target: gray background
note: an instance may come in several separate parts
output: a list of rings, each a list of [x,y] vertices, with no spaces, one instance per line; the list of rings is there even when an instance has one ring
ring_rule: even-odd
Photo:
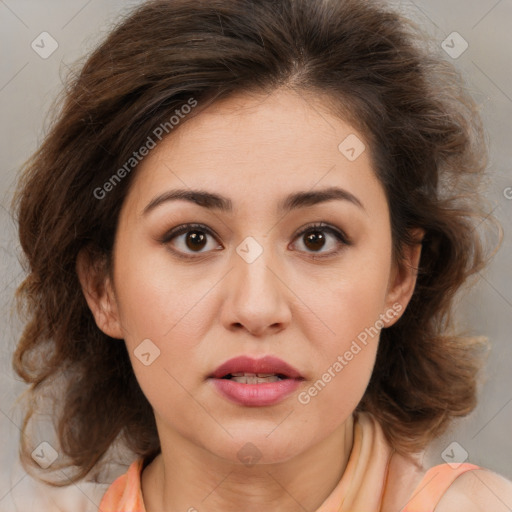
[[[60,510],[95,511],[107,484],[99,485],[84,483],[61,489],[50,489],[39,484],[22,470],[16,457],[21,413],[14,406],[14,400],[25,387],[10,369],[11,356],[20,327],[11,311],[13,294],[23,275],[17,259],[18,245],[15,228],[9,212],[9,205],[18,169],[42,141],[50,103],[62,88],[62,81],[74,61],[90,51],[122,13],[139,2],[114,0],[0,0],[0,105],[2,116],[0,126],[1,179],[0,184],[0,310],[2,324],[0,347],[0,474],[0,512]],[[512,91],[511,55],[512,43],[512,0],[419,0],[396,2],[409,16],[418,21],[441,43],[453,31],[460,33],[470,46],[455,62],[481,106],[489,143],[491,179],[487,195],[494,215],[500,220],[504,230],[503,246],[477,286],[463,296],[458,309],[459,324],[474,333],[488,336],[493,344],[477,409],[469,416],[459,421],[427,450],[425,462],[427,466],[443,462],[442,454],[447,447],[458,457],[468,455],[469,461],[491,469],[512,479],[512,374],[511,370],[512,288],[511,266],[512,198],[511,145]],[[42,31],[49,32],[58,43],[58,49],[47,59],[41,58],[30,45]],[[111,478],[125,471],[125,466],[112,466]]]

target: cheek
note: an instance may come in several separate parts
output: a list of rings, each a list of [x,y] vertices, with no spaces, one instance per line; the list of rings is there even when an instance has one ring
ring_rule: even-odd
[[[362,332],[361,339],[368,328],[373,329],[385,307],[389,275],[390,260],[382,249],[371,251],[371,250],[347,252],[347,256],[336,269],[307,279],[297,276],[294,288],[298,296],[303,297],[309,310],[297,316],[297,321],[308,318],[301,326],[309,338],[322,346],[322,352],[330,354],[348,349],[352,340],[357,338]],[[379,259],[376,254],[384,254]],[[379,321],[378,326],[382,327]]]
[[[318,411],[327,423],[338,421],[340,417],[351,412],[357,406],[365,391],[372,374],[382,326],[380,315],[385,312],[384,307],[389,274],[388,273],[390,258],[378,258],[376,254],[387,254],[381,250],[355,252],[344,261],[345,265],[340,266],[336,279],[323,279],[323,284],[317,281],[323,292],[308,295],[308,304],[318,315],[315,319],[301,326],[310,342],[315,344],[314,359],[316,356],[315,367],[319,369],[315,380],[299,398],[299,402]]]
[[[118,257],[116,264],[116,296],[120,319],[130,344],[146,338],[158,340],[175,336],[182,332],[186,332],[192,338],[199,326],[196,309],[207,289],[212,288],[216,282],[210,277],[197,278],[197,269],[186,269],[168,264],[170,259],[162,250],[142,250],[135,247],[126,252],[128,256]]]
[[[307,409],[308,421],[315,421],[319,430],[325,429],[330,430],[334,428],[354,411],[364,394],[373,371],[380,335],[377,307],[374,308],[373,315],[368,309],[368,303],[364,303],[365,296],[357,298],[350,294],[350,307],[338,309],[328,319],[335,333],[327,337],[317,335],[314,355],[318,358],[314,363],[318,372],[298,396],[298,403]],[[359,298],[362,302],[359,309]]]
[[[310,432],[315,432],[318,438],[322,438],[325,434],[334,430],[352,414],[361,400],[366,390],[373,370],[378,342],[378,334],[370,343],[364,344],[357,340],[340,340],[336,346],[330,346],[330,352],[324,357],[324,363],[318,364],[319,372],[297,395],[297,401],[294,405],[295,419],[306,424]]]
[[[161,251],[143,251],[135,246],[132,250],[124,252],[130,256],[118,258],[116,269],[116,292],[120,319],[125,333],[125,341],[136,377],[142,390],[155,409],[165,409],[172,404],[177,407],[190,405],[190,396],[183,390],[197,384],[196,380],[203,377],[202,372],[209,368],[209,351],[199,345],[215,316],[216,309],[212,303],[212,296],[205,292],[213,288],[218,279],[210,276],[197,277],[197,269],[180,269],[169,264],[169,258]]]

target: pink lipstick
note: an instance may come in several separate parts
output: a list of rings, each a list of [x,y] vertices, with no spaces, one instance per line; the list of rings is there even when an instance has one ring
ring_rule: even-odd
[[[278,358],[271,356],[256,359],[246,356],[241,356],[229,360],[218,367],[209,377],[215,388],[222,396],[235,403],[246,406],[265,406],[275,404],[281,401],[293,392],[304,379],[297,369]]]

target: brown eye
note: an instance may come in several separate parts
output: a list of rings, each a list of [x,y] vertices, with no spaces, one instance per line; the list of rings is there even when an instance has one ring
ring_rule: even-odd
[[[304,243],[307,248],[311,250],[316,251],[320,250],[326,243],[326,238],[324,234],[320,231],[315,230],[310,232],[304,239]]]
[[[188,256],[194,253],[199,254],[206,253],[213,249],[221,247],[218,243],[215,243],[216,238],[210,229],[205,226],[198,224],[186,224],[173,229],[165,235],[159,241],[163,244],[173,246],[173,251],[179,256],[185,258],[195,256]],[[210,243],[210,249],[207,248]]]
[[[204,233],[200,231],[189,231],[186,235],[185,239],[185,243],[187,247],[194,251],[203,249],[206,244],[206,237]]]
[[[322,223],[321,223],[307,227],[295,237],[301,241],[305,248],[304,252],[313,254],[314,255],[318,254],[322,257],[335,255],[340,251],[343,246],[351,245],[351,244],[347,236],[336,228],[326,225]],[[321,251],[325,247],[329,247],[331,244],[332,250]]]

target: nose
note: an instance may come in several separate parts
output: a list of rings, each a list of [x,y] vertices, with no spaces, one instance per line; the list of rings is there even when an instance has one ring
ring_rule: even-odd
[[[271,250],[251,238],[248,245],[241,244],[233,255],[232,268],[227,277],[224,284],[227,288],[226,297],[221,310],[221,320],[226,328],[233,331],[245,329],[254,336],[262,337],[274,334],[286,328],[291,320],[290,300],[293,295],[286,283],[283,271],[276,258],[272,258]]]

